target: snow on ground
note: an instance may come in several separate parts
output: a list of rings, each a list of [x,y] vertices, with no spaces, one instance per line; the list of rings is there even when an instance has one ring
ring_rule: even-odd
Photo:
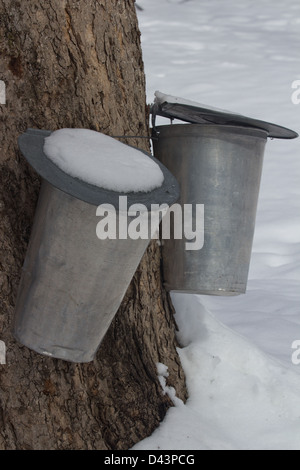
[[[137,444],[134,449],[202,450],[215,449],[213,450],[300,449],[300,424],[299,376],[270,358],[250,341],[225,326],[210,314],[201,303],[199,297],[186,294],[175,294],[173,298],[175,307],[178,312],[176,318],[180,331],[179,338],[183,346],[179,353],[186,375],[190,397],[186,405],[175,400],[175,407],[169,410],[164,421],[151,437]],[[159,366],[160,377],[167,374]],[[173,397],[173,391],[165,390]]]
[[[292,343],[300,338],[300,138],[293,140],[268,140],[265,158],[247,293],[237,297],[217,297],[173,294],[182,347],[179,351],[186,374],[190,397],[186,405],[178,401],[152,436],[136,445],[134,449],[300,449],[300,366],[292,363]],[[217,0],[139,0],[139,5],[145,9],[139,15],[147,83],[148,102],[153,103],[155,90],[278,124],[300,132],[300,105],[292,103],[293,83],[300,78],[300,5],[298,0],[227,1]],[[167,371],[159,364],[158,373],[165,392],[173,394],[165,384]],[[165,118],[159,118],[158,124],[169,124]]]

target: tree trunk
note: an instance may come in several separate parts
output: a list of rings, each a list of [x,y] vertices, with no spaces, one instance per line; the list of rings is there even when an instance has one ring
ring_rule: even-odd
[[[154,431],[172,403],[161,387],[157,376],[156,363],[161,362],[169,367],[168,385],[175,387],[178,398],[186,399],[185,379],[176,350],[175,325],[170,301],[161,284],[160,249],[156,242],[152,242],[139,267],[120,308],[93,362],[86,364],[75,364],[42,356],[17,343],[10,334],[20,273],[26,251],[41,180],[28,164],[18,150],[17,137],[29,127],[52,130],[69,127],[93,129],[111,135],[148,135],[144,74],[134,0],[33,0],[29,2],[13,0],[0,0],[0,79],[6,83],[6,104],[0,105],[1,129],[0,152],[0,209],[1,215],[0,238],[0,339],[7,345],[6,365],[0,365],[0,449],[128,449]],[[150,145],[146,139],[131,139],[127,143],[148,150]]]

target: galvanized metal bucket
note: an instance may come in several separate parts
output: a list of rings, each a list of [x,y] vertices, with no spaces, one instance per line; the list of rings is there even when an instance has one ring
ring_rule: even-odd
[[[74,362],[87,362],[92,361],[101,342],[119,307],[133,276],[150,241],[150,234],[148,239],[113,239],[99,240],[96,235],[97,220],[95,207],[105,202],[118,208],[119,194],[89,185],[65,174],[49,161],[43,153],[44,137],[51,135],[49,131],[28,130],[18,141],[23,154],[44,179],[42,185],[28,249],[23,269],[15,311],[14,336],[24,345],[41,354]],[[167,169],[157,160],[165,177],[162,187],[147,193],[127,193],[129,207],[132,203],[142,203],[150,210],[152,204],[173,203],[178,199],[179,193],[177,182]]]
[[[246,289],[254,233],[256,213],[265,146],[268,134],[265,130],[240,126],[201,124],[176,124],[157,127],[153,140],[154,154],[169,169],[179,182],[181,191],[180,204],[204,204],[204,247],[198,251],[186,251],[185,240],[163,240],[163,270],[166,289],[199,294],[222,295],[235,295],[245,293]]]

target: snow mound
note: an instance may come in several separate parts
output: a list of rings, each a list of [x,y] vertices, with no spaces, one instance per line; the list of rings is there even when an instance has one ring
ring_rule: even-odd
[[[59,168],[70,175],[83,181],[101,188],[125,193],[134,192],[148,192],[161,186],[164,180],[164,176],[158,164],[142,152],[101,133],[86,129],[61,129],[54,132],[45,139],[44,152]]]
[[[176,311],[176,322],[179,328],[178,338],[183,348],[178,350],[186,375],[189,398],[185,406],[179,399],[172,396],[175,407],[169,410],[164,420],[152,435],[134,446],[133,450],[171,450],[300,450],[300,433],[299,428],[300,406],[299,398],[300,380],[299,374],[287,369],[274,359],[260,350],[249,341],[223,324],[208,311],[197,296],[186,294],[173,293],[172,298]],[[167,374],[167,368],[158,364],[158,376],[164,392],[167,393],[164,378]]]

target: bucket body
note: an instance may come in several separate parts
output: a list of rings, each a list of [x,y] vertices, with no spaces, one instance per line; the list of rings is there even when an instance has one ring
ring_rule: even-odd
[[[151,238],[158,229],[159,216],[152,227],[152,207],[163,204],[170,205],[180,198],[178,182],[162,163],[146,152],[142,151],[159,166],[164,176],[163,184],[150,191],[122,193],[92,185],[63,171],[48,158],[44,151],[45,138],[53,132],[46,130],[29,129],[18,138],[20,150],[28,162],[43,179],[29,244],[23,268],[16,302],[13,334],[19,342],[41,354],[73,362],[91,362],[120,305]]]
[[[259,129],[227,125],[193,124],[176,124],[156,127],[158,134],[153,140],[154,155],[170,170],[179,183],[181,192],[180,204],[204,204],[204,246],[198,251],[189,251],[185,249],[185,240],[163,240],[163,269],[165,285],[168,290],[213,295],[235,295],[245,293],[247,284],[255,224],[256,213],[267,132]]]
[[[119,307],[134,274],[150,240],[112,239],[101,240],[97,238],[96,231],[97,220],[96,207],[72,196],[43,181],[28,249],[23,269],[15,312],[14,335],[22,344],[41,354],[74,362],[88,362],[92,360]]]

